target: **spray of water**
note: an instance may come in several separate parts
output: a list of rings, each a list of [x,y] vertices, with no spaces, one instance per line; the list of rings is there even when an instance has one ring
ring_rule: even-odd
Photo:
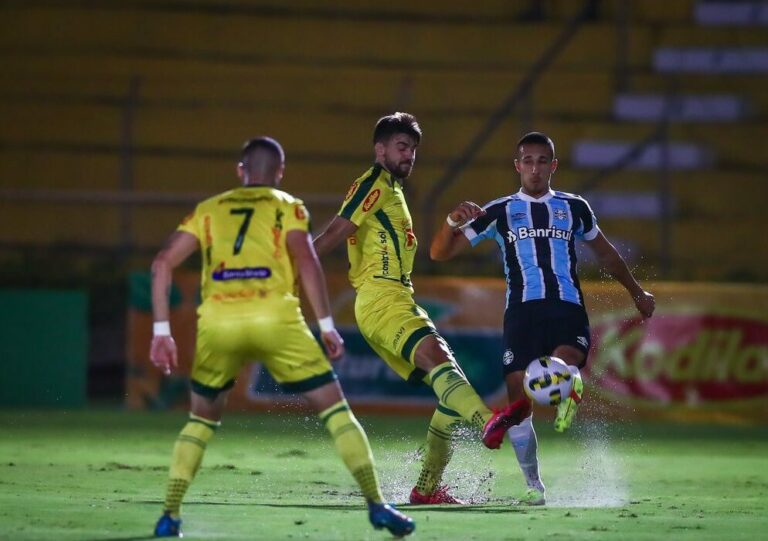
[[[548,478],[547,505],[554,507],[621,507],[629,501],[629,490],[625,475],[626,468],[625,459],[611,446],[611,439],[608,434],[608,425],[606,421],[598,419],[584,420],[572,429],[574,434],[572,462],[565,471],[565,476]]]
[[[443,476],[443,482],[448,488],[451,494],[469,503],[478,504],[487,502],[493,489],[495,474],[492,467],[490,454],[479,442],[479,436],[477,430],[461,425],[454,432],[454,454]],[[385,497],[394,502],[407,502],[422,465],[424,449],[409,451],[390,451],[377,453],[376,458]]]

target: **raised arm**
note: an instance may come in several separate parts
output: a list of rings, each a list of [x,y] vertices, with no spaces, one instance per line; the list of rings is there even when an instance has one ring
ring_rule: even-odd
[[[177,231],[170,236],[166,244],[154,258],[151,269],[152,273],[152,301],[154,321],[154,330],[150,353],[151,362],[168,376],[177,365],[177,352],[175,343],[170,333],[169,320],[170,315],[169,298],[173,270],[199,248],[198,238],[189,233]]]
[[[287,247],[299,275],[301,284],[319,324],[321,332],[321,338],[331,359],[336,359],[342,356],[344,352],[343,340],[334,327],[330,307],[325,281],[324,273],[318,259],[309,234],[301,230],[292,230],[287,233],[286,238]]]
[[[592,240],[586,242],[596,255],[601,266],[615,279],[625,287],[631,296],[638,310],[644,318],[648,318],[652,316],[655,309],[655,300],[652,294],[646,291],[639,285],[626,264],[624,260],[615,248],[607,239],[602,232],[598,232],[598,235]]]
[[[313,239],[314,250],[318,256],[322,257],[330,252],[343,241],[355,234],[358,228],[353,222],[340,216],[336,215],[326,229]]]
[[[486,214],[485,210],[474,203],[469,201],[464,201],[449,213],[446,220],[444,221],[432,240],[430,248],[430,258],[436,261],[448,260],[454,257],[467,248],[471,246],[469,241],[459,228],[463,225],[477,217]]]

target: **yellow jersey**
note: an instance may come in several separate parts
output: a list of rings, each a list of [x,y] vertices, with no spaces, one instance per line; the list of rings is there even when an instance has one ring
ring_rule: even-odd
[[[347,248],[350,265],[349,278],[353,287],[357,290],[364,285],[384,284],[391,285],[396,284],[413,291],[410,277],[413,267],[417,244],[410,213],[405,200],[400,179],[395,178],[381,164],[376,164],[350,186],[338,215],[353,222],[358,228],[355,234],[347,239]]]
[[[198,239],[202,252],[201,293],[202,301],[201,310],[207,305],[250,307],[258,308],[259,300],[285,298],[297,300],[296,275],[286,244],[286,234],[292,230],[309,231],[309,214],[302,201],[285,192],[269,186],[251,185],[236,188],[214,196],[198,204],[193,213],[186,217],[177,230],[193,234]]]

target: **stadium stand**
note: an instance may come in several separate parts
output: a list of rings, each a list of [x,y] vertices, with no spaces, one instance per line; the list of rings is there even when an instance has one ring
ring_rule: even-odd
[[[498,105],[526,79],[532,66],[583,4],[569,1],[444,3],[433,0],[405,5],[343,0],[240,1],[174,0],[158,4],[141,0],[54,2],[27,0],[1,3],[0,53],[6,75],[0,86],[0,244],[8,251],[24,246],[70,246],[108,250],[119,247],[149,254],[197,198],[232,185],[235,147],[253,134],[268,133],[282,142],[289,158],[284,187],[306,198],[318,226],[332,215],[348,185],[370,162],[370,130],[377,116],[399,109],[415,113],[426,130],[410,192],[417,213],[434,184]],[[716,70],[677,69],[664,59],[698,52],[719,59],[723,48],[748,57],[747,66],[760,67],[765,49],[764,21],[743,16],[726,26],[712,23],[713,2],[680,1],[663,5],[651,0],[630,2],[591,1],[592,12],[565,49],[535,83],[533,91],[490,139],[455,184],[436,202],[436,216],[467,197],[483,202],[516,188],[511,168],[511,143],[529,128],[548,132],[556,141],[562,165],[555,182],[559,190],[604,194],[604,228],[633,250],[630,259],[647,267],[650,278],[765,280],[768,276],[768,256],[735,247],[758,244],[762,212],[758,197],[724,197],[723,189],[764,195],[767,89],[757,72],[738,68],[724,77]],[[649,136],[659,122],[659,109],[671,98],[678,114],[669,121],[666,137],[675,145],[694,150],[695,167],[663,174],[654,169],[644,172],[628,167],[596,181],[591,180],[606,162],[582,162],[580,149],[599,142],[628,149]],[[669,194],[673,221],[664,234],[657,224],[661,207],[648,203],[663,188]],[[669,235],[670,253],[665,254],[661,234]],[[487,272],[496,271],[489,251]],[[622,217],[622,204],[633,208]]]

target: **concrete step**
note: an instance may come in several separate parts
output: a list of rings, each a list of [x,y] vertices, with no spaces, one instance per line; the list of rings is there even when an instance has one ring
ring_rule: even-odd
[[[677,122],[734,122],[749,116],[752,110],[751,105],[748,100],[738,95],[695,95],[685,94],[670,97],[662,94],[619,94],[614,97],[614,116],[617,120],[648,122],[656,122],[665,117]]]
[[[735,73],[759,75],[768,72],[768,48],[764,47],[664,47],[656,50],[653,55],[653,66],[658,72],[671,73],[696,73],[719,74]]]
[[[139,78],[138,94],[140,106],[145,108],[194,111],[207,108],[226,110],[260,110],[271,109],[319,112],[362,112],[374,115],[393,108],[445,114],[489,116],[520,84],[526,75],[519,70],[481,73],[469,77],[462,71],[423,72],[400,69],[350,68],[342,66],[330,69],[313,66],[273,66],[247,71],[237,68],[220,66],[209,69],[200,63],[175,67],[157,62]],[[132,76],[131,66],[120,67],[120,61],[110,64],[111,71],[101,74],[82,67],[84,76],[73,78],[69,74],[79,63],[74,59],[66,66],[50,61],[20,63],[8,70],[9,77],[0,90],[3,101],[11,103],[60,103],[122,106],[125,102]],[[536,85],[534,95],[527,101],[535,114],[608,116],[615,82],[610,72],[599,73],[552,72],[544,75]],[[570,89],[568,101],[561,98],[563,85]]]
[[[647,147],[635,158],[627,164],[627,169],[656,170],[660,168],[665,160],[669,169],[680,170],[694,170],[708,168],[713,165],[715,158],[714,150],[705,146],[687,142],[676,141],[671,143],[665,148],[657,143],[652,144]],[[605,140],[582,140],[575,143],[572,150],[571,159],[574,167],[585,168],[603,168],[612,166],[620,161],[632,151],[634,145],[628,142]]]
[[[303,64],[407,67],[437,70],[456,69],[472,72],[495,67],[512,68],[532,65],[562,31],[562,22],[546,22],[534,24],[491,24],[469,20],[463,23],[422,20],[365,19],[352,22],[337,18],[287,17],[251,17],[225,12],[195,12],[131,9],[70,9],[65,6],[40,9],[18,7],[6,10],[0,21],[0,50],[35,56],[79,55],[105,58],[166,59],[182,62],[196,60],[211,63],[247,64],[251,67],[278,62]],[[557,61],[557,66],[599,66],[609,69],[616,63],[615,31],[611,22],[584,25]],[[647,65],[652,47],[650,28],[631,28],[630,37],[632,44],[630,65]],[[382,47],[381,43],[392,36],[407,44],[407,54],[399,47]]]
[[[768,4],[763,1],[719,1],[707,0],[696,2],[694,9],[694,19],[697,24],[704,26],[734,26],[743,27],[768,26]]]

